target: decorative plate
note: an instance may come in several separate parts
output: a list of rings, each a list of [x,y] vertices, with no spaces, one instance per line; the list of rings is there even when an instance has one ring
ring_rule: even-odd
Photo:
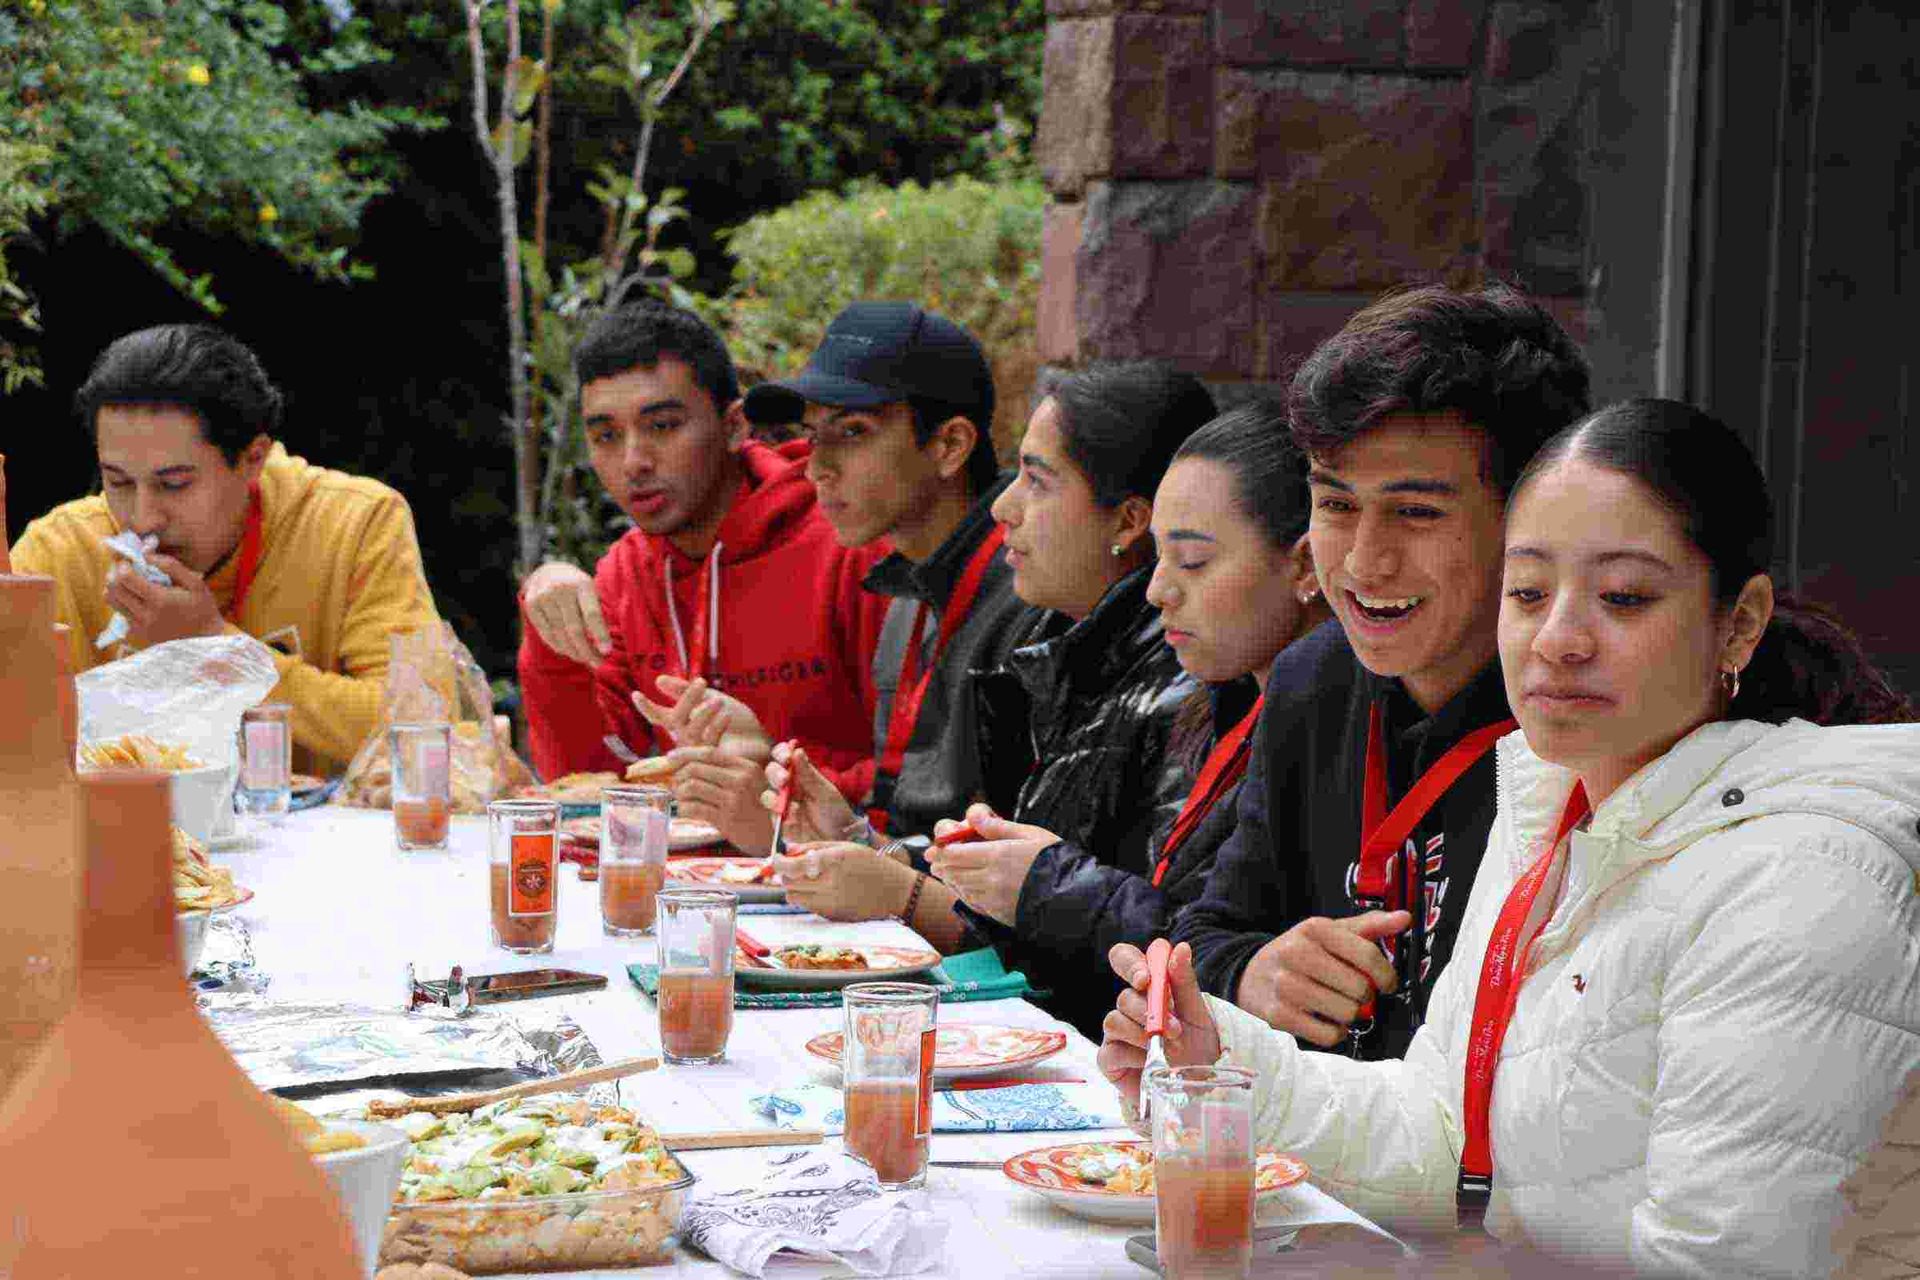
[[[718,828],[706,822],[675,817],[670,821],[669,852],[706,848],[724,842]],[[558,830],[562,839],[589,848],[598,848],[601,832],[601,818],[596,807],[593,814],[568,817],[560,822]]]
[[[745,985],[791,989],[829,989],[854,983],[902,978],[928,972],[939,964],[941,956],[932,949],[837,943],[827,940],[818,940],[821,945],[840,946],[861,953],[868,966],[862,969],[804,970],[758,967],[736,955],[735,979]],[[772,945],[776,956],[783,945]]]
[[[785,900],[785,888],[771,879],[745,880],[735,878],[749,871],[758,871],[766,867],[765,859],[740,857],[676,857],[668,860],[666,874],[669,881],[684,885],[728,890],[736,894],[742,902],[779,902]]]
[[[1036,1064],[1062,1051],[1068,1040],[1064,1032],[1022,1027],[969,1024],[957,1024],[937,1027],[934,1078],[938,1081],[987,1077]],[[836,1031],[817,1036],[805,1044],[808,1053],[840,1067],[844,1052],[844,1032]]]
[[[1002,1166],[1004,1175],[1070,1213],[1093,1221],[1150,1225],[1154,1222],[1155,1196],[1152,1190],[1117,1190],[1101,1181],[1124,1171],[1137,1171],[1142,1163],[1151,1160],[1150,1143],[1143,1141],[1078,1143],[1035,1150],[1008,1159]],[[1265,1148],[1256,1152],[1256,1202],[1261,1201],[1309,1176],[1307,1166],[1295,1157]]]

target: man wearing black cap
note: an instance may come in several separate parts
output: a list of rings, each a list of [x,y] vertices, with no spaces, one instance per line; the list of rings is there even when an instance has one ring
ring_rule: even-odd
[[[1012,621],[1025,607],[1013,592],[990,507],[1006,482],[998,473],[990,433],[995,398],[990,369],[978,343],[957,324],[909,302],[854,302],[837,316],[801,374],[755,387],[745,397],[745,415],[758,426],[797,422],[812,451],[808,466],[823,512],[843,546],[867,548],[888,541],[894,550],[865,576],[866,589],[892,599],[872,663],[879,704],[874,729],[875,787],[868,815],[879,843],[892,838],[894,858],[875,858],[872,849],[846,843],[809,851],[782,869],[792,898],[839,919],[907,914],[930,939],[959,933],[948,892],[912,871],[905,855],[924,845],[937,819],[959,817],[980,794],[970,669],[995,666]],[[856,815],[806,762],[800,766],[799,803],[786,828],[797,837],[838,839]],[[777,788],[790,762],[781,748],[768,775]]]

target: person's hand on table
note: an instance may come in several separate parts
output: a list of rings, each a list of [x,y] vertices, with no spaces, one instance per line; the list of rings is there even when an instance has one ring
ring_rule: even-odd
[[[524,612],[543,642],[560,655],[592,667],[612,652],[612,639],[602,615],[593,577],[575,565],[557,561],[542,564],[527,579],[522,592]]]
[[[1322,1048],[1340,1044],[1363,1004],[1377,993],[1391,993],[1397,986],[1397,973],[1378,946],[1378,941],[1406,931],[1413,921],[1408,911],[1369,911],[1352,917],[1307,919],[1265,945],[1248,963],[1236,989],[1234,1003],[1281,1030]]]
[[[1148,1037],[1145,1030],[1149,970],[1143,950],[1125,943],[1111,947],[1108,958],[1112,971],[1128,985],[1102,1023],[1103,1039],[1096,1058],[1103,1075],[1119,1090],[1128,1114],[1137,1116],[1142,1073],[1146,1058]],[[1212,1065],[1223,1053],[1217,1030],[1195,976],[1190,945],[1183,942],[1174,947],[1168,963],[1169,997],[1163,1048],[1170,1066]]]
[[[829,842],[793,846],[791,855],[771,858],[778,878],[785,886],[788,901],[834,921],[856,921],[897,918],[907,905],[917,874],[911,868],[864,845],[845,842]]]
[[[770,813],[777,812],[779,793],[793,773],[797,773],[797,781],[782,836],[789,844],[844,840],[861,820],[836,787],[811,762],[803,748],[791,748],[783,742],[773,747],[771,759],[764,767],[765,788],[759,795],[760,804]]]
[[[671,702],[654,702],[636,690],[632,695],[632,705],[648,722],[680,747],[717,747],[728,754],[763,765],[770,757],[774,741],[748,705],[709,686],[703,677],[688,681],[669,674],[657,677],[657,688]]]
[[[680,817],[711,823],[733,845],[746,852],[764,855],[771,843],[771,819],[759,802],[762,766],[713,747],[679,747],[667,754],[674,767],[672,786]]]
[[[936,844],[928,850],[929,865],[934,875],[949,885],[970,908],[1009,926],[1015,922],[1021,891],[1031,866],[1042,851],[1059,842],[1059,837],[1045,828],[1003,820],[989,805],[977,804],[970,808],[965,823],[981,836],[981,840],[944,847]],[[944,836],[964,824],[943,819],[936,824],[935,837]]]
[[[168,576],[172,584],[165,587],[149,580],[124,561],[117,561],[108,572],[104,596],[109,606],[128,620],[128,639],[140,649],[172,640],[221,635],[227,624],[203,576],[168,555],[152,553],[147,561]]]

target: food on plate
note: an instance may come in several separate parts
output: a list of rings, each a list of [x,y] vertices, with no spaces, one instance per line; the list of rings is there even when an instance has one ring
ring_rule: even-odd
[[[604,787],[619,784],[621,780],[618,774],[610,772],[579,772],[562,775],[545,784],[520,788],[516,794],[521,799],[543,799],[572,804],[598,804]]]
[[[449,790],[453,814],[484,815],[488,801],[497,795],[516,794],[513,780],[529,775],[501,736],[487,737],[478,722],[466,721],[452,724]],[[349,807],[384,809],[392,808],[392,775],[389,734],[373,734],[351,765],[333,803]],[[496,788],[496,773],[505,781]]]
[[[90,770],[138,769],[142,770],[175,771],[193,770],[207,767],[205,763],[191,756],[183,746],[160,742],[144,734],[127,734],[112,740],[82,744],[78,751],[81,767]]]
[[[798,970],[859,970],[869,967],[864,954],[858,950],[821,944],[796,944],[776,949],[773,954],[786,968]]]
[[[1155,1159],[1148,1143],[1089,1144],[1077,1149],[1078,1155],[1064,1162],[1064,1168],[1089,1186],[1118,1193],[1151,1196],[1156,1192]],[[1256,1155],[1256,1178],[1258,1190],[1267,1191],[1293,1180],[1292,1171],[1296,1163],[1276,1153],[1263,1150]]]
[[[587,816],[561,820],[557,829],[561,838],[575,843],[597,847],[600,839],[600,818],[596,816]]]
[[[716,878],[723,883],[743,885],[772,882],[773,870],[771,863],[763,859],[739,859],[726,862],[719,868]]]
[[[624,774],[626,782],[665,786],[671,785],[676,766],[665,756],[655,756],[634,762],[627,767]]]
[[[210,910],[233,904],[241,899],[241,892],[235,884],[230,869],[211,865],[204,846],[176,826],[172,830],[172,879],[176,911]]]
[[[330,1152],[362,1148],[367,1145],[367,1139],[361,1134],[348,1130],[328,1130],[322,1121],[297,1105],[269,1092],[265,1097],[274,1112],[291,1128],[310,1154],[324,1154]]]
[[[542,1096],[497,1103],[466,1114],[410,1113],[390,1122],[407,1132],[412,1143],[379,1255],[383,1264],[438,1262],[474,1274],[629,1266],[668,1261],[673,1248],[688,1175],[651,1129],[625,1108],[595,1105],[571,1096]]]
[[[290,789],[295,792],[305,792],[318,790],[326,785],[326,780],[309,774],[295,773],[290,775],[289,782]]]

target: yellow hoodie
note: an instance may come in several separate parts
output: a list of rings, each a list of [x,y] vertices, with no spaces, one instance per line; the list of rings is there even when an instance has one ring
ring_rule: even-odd
[[[322,774],[339,772],[378,722],[391,634],[437,621],[408,504],[400,494],[380,482],[311,465],[275,443],[262,472],[263,553],[237,627],[274,648],[281,681],[269,697],[292,705],[296,770]],[[56,581],[58,620],[70,627],[76,673],[125,655],[127,646],[103,653],[93,643],[112,615],[103,595],[112,557],[102,540],[119,530],[103,496],[96,495],[64,504],[28,525],[12,552],[14,572],[52,576]],[[237,557],[230,557],[207,581],[222,610],[232,599]]]

